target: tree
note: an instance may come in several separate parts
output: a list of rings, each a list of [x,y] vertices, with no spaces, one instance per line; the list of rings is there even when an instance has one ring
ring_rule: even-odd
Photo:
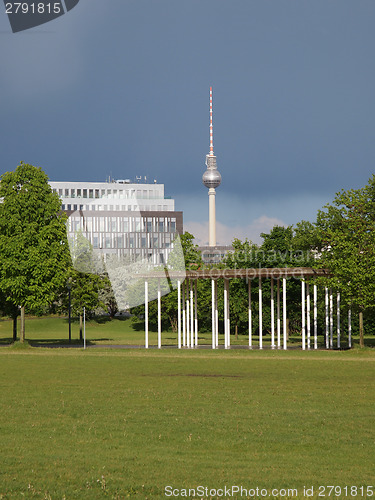
[[[82,340],[83,322],[83,313],[84,307],[87,313],[88,313],[103,305],[99,299],[99,291],[103,285],[104,280],[100,276],[93,274],[87,274],[71,269],[69,273],[68,281],[69,281],[71,288],[71,309],[74,315],[79,316],[80,324],[80,340]]]
[[[42,169],[22,162],[14,172],[7,172],[1,176],[0,189],[0,197],[2,201],[0,205],[0,288],[7,298],[7,302],[20,307],[21,316],[20,339],[22,343],[25,338],[25,309],[40,308],[49,304],[54,300],[57,290],[65,284],[66,270],[69,265],[69,255],[66,238],[65,215],[60,212],[61,204],[58,195],[54,193],[48,183],[48,179]]]
[[[295,267],[310,267],[315,261],[311,238],[311,234],[316,234],[316,228],[309,222],[303,221],[295,227],[274,226],[269,233],[262,233],[263,243],[259,246],[246,239],[242,242],[235,238],[232,244],[234,251],[227,254],[224,263],[229,269],[242,268],[272,268]],[[230,311],[231,321],[235,326],[235,331],[247,331],[248,327],[247,309],[248,305],[248,289],[244,279],[231,279],[230,284],[231,307]],[[287,291],[290,302],[287,321],[291,331],[301,332],[301,303],[300,280],[287,279]],[[263,330],[267,330],[271,322],[271,310],[270,306],[271,290],[270,280],[262,280],[263,308],[262,306]],[[259,280],[252,280],[251,291],[254,303],[258,304],[259,290]],[[259,316],[255,313],[253,317],[253,326],[255,330],[259,327]]]
[[[321,256],[319,260],[319,265],[330,269],[333,274],[331,278],[325,280],[325,284],[340,291],[342,297],[352,309],[356,310],[360,316],[360,345],[364,346],[363,335],[363,311],[374,307],[375,285],[375,176],[373,176],[365,187],[358,189],[338,192],[332,204],[327,204],[318,214],[316,223],[322,243]]]
[[[108,313],[111,318],[114,318],[118,311],[118,307],[115,295],[112,288],[110,280],[107,273],[104,273],[101,277],[101,282],[99,290],[99,300],[103,307],[107,309]]]

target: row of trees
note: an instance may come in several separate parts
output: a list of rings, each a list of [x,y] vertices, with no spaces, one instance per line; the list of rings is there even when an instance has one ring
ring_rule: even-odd
[[[79,272],[73,269],[66,234],[66,216],[61,210],[61,202],[57,194],[52,192],[46,175],[41,169],[21,162],[14,172],[8,172],[2,175],[0,186],[0,311],[13,318],[13,339],[17,338],[17,317],[21,315],[20,330],[20,340],[25,341],[25,312],[39,314],[52,311],[56,312],[67,311],[69,306],[67,288],[71,288],[71,309],[73,314],[82,315],[83,307],[90,311],[100,306],[107,307],[111,314],[115,313],[116,309],[109,281],[105,275],[99,276]]]
[[[14,338],[17,333],[17,315],[21,315],[20,340],[25,338],[25,312],[67,311],[67,286],[72,288],[72,310],[74,314],[81,314],[84,306],[89,312],[101,306],[114,315],[117,309],[108,276],[81,273],[73,269],[66,234],[66,215],[61,212],[59,196],[50,189],[46,174],[40,169],[22,162],[14,172],[7,172],[1,177],[0,188],[0,295],[0,310],[14,319]],[[332,276],[316,281],[320,285],[329,287],[341,292],[343,303],[359,314],[361,326],[364,312],[370,317],[374,308],[375,286],[375,176],[364,188],[339,192],[332,203],[319,210],[315,223],[303,221],[292,227],[274,227],[269,234],[262,234],[263,244],[258,246],[249,241],[233,240],[234,251],[219,266],[231,268],[274,267],[323,267],[331,270]],[[230,285],[231,303],[231,319],[237,331],[247,328],[247,287],[243,280],[232,280]],[[288,285],[290,329],[300,330],[300,287],[291,279]],[[199,268],[204,265],[192,234],[186,233],[181,238],[186,268]],[[209,302],[210,298],[210,283],[201,280],[198,285],[199,319],[202,328],[210,328]],[[173,291],[162,299],[162,319],[165,327],[177,325],[177,292]],[[150,319],[156,318],[156,302],[150,302]],[[265,282],[263,292],[266,304],[269,293],[269,286]],[[139,306],[132,311],[141,317],[145,307]],[[257,284],[253,283],[254,297],[257,297]],[[263,311],[265,315],[270,314],[266,306]]]
[[[259,246],[247,240],[241,241],[236,238],[233,242],[233,250],[219,266],[230,268],[299,267],[327,268],[332,275],[314,280],[310,284],[318,284],[322,293],[326,286],[336,292],[340,292],[342,307],[359,315],[353,321],[355,326],[359,324],[360,336],[360,343],[363,347],[363,326],[365,313],[365,324],[369,333],[374,333],[375,301],[375,177],[372,177],[364,188],[338,192],[332,203],[318,211],[317,218],[315,222],[301,221],[294,227],[274,227],[269,234],[262,233],[263,243]],[[247,313],[248,294],[247,285],[243,279],[230,280],[231,310],[231,322],[235,327],[235,331],[246,331],[248,322]],[[293,332],[301,331],[301,296],[300,285],[297,280],[288,280],[288,319],[289,329]],[[210,282],[202,280],[198,282],[198,317],[201,329],[211,328],[210,305]],[[170,326],[175,329],[177,324],[177,293],[173,292],[162,299],[162,320],[165,327]],[[197,248],[193,243],[193,236],[185,233],[183,241],[187,268],[197,268],[203,265]],[[263,307],[264,325],[270,324],[270,282],[264,281],[263,286],[264,303]],[[156,328],[157,307],[155,303],[150,303],[151,325]],[[318,310],[319,324],[324,325],[324,306],[322,302]],[[258,286],[254,279],[252,287],[254,303],[258,296]],[[143,314],[144,308],[140,306],[134,311],[140,318]],[[256,313],[253,317],[254,330],[258,327]],[[219,280],[219,294],[222,294],[223,282]],[[219,319],[223,320],[223,312],[219,304]],[[342,321],[344,328],[346,320],[344,316]]]

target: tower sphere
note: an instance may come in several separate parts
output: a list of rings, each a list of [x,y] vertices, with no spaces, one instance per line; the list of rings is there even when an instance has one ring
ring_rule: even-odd
[[[221,181],[221,175],[217,169],[207,169],[204,173],[202,177],[202,181],[204,185],[208,188],[216,188],[220,185]]]

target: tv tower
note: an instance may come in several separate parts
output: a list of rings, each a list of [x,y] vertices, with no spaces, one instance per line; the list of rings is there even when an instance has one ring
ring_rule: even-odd
[[[216,158],[213,149],[213,117],[212,94],[212,87],[210,87],[210,151],[208,155],[206,155],[206,164],[207,168],[202,177],[203,184],[209,189],[208,193],[209,199],[209,246],[216,246],[216,213],[215,204],[216,188],[221,184],[221,175],[217,169]]]

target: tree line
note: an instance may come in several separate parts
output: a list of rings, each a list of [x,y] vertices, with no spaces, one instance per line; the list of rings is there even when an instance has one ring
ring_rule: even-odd
[[[71,288],[71,309],[73,314],[82,317],[83,307],[89,312],[101,307],[112,316],[118,311],[108,276],[79,272],[73,268],[66,233],[67,216],[61,209],[61,202],[57,194],[53,192],[42,169],[22,162],[15,171],[4,173],[0,178],[0,312],[13,318],[13,338],[17,339],[17,317],[20,316],[20,341],[25,340],[25,314],[65,313],[69,307],[67,290]],[[233,249],[218,266],[229,268],[285,267],[312,267],[329,269],[332,275],[313,281],[322,289],[326,287],[340,292],[344,308],[350,308],[357,316],[363,345],[363,323],[368,333],[373,333],[375,282],[375,177],[371,177],[367,185],[359,189],[343,190],[336,194],[334,201],[319,210],[315,222],[301,221],[293,227],[275,226],[268,234],[262,233],[263,244],[257,245],[248,240],[233,240]],[[239,279],[230,281],[231,319],[235,334],[246,332],[247,327],[247,286],[244,280]],[[288,325],[291,332],[300,332],[300,284],[295,280],[288,280]],[[210,300],[211,293],[209,280],[198,280],[198,319],[202,330],[211,328]],[[204,265],[193,235],[186,233],[181,236],[186,269],[202,269]],[[162,298],[162,316],[163,328],[177,328],[177,290]],[[265,326],[270,315],[270,285],[266,279],[263,286]],[[151,329],[156,321],[157,303],[153,301],[149,305]],[[142,319],[145,306],[138,306],[131,311],[136,318]],[[253,283],[253,292],[255,301],[257,296],[257,283]],[[219,300],[219,319],[223,317],[222,305]],[[224,284],[219,280],[219,295]],[[254,329],[259,328],[254,315]],[[319,313],[322,317],[324,313],[322,308]]]
[[[61,209],[61,202],[58,195],[52,191],[46,174],[40,168],[21,162],[14,172],[5,172],[1,177],[0,191],[0,313],[13,318],[13,339],[17,340],[17,319],[20,315],[20,342],[25,341],[25,314],[41,314],[66,312],[69,308],[67,291],[71,289],[71,313],[82,318],[83,306],[90,312],[99,307],[105,308],[112,316],[117,310],[107,275],[97,275],[78,272],[73,268],[67,239],[66,228],[67,216]]]

